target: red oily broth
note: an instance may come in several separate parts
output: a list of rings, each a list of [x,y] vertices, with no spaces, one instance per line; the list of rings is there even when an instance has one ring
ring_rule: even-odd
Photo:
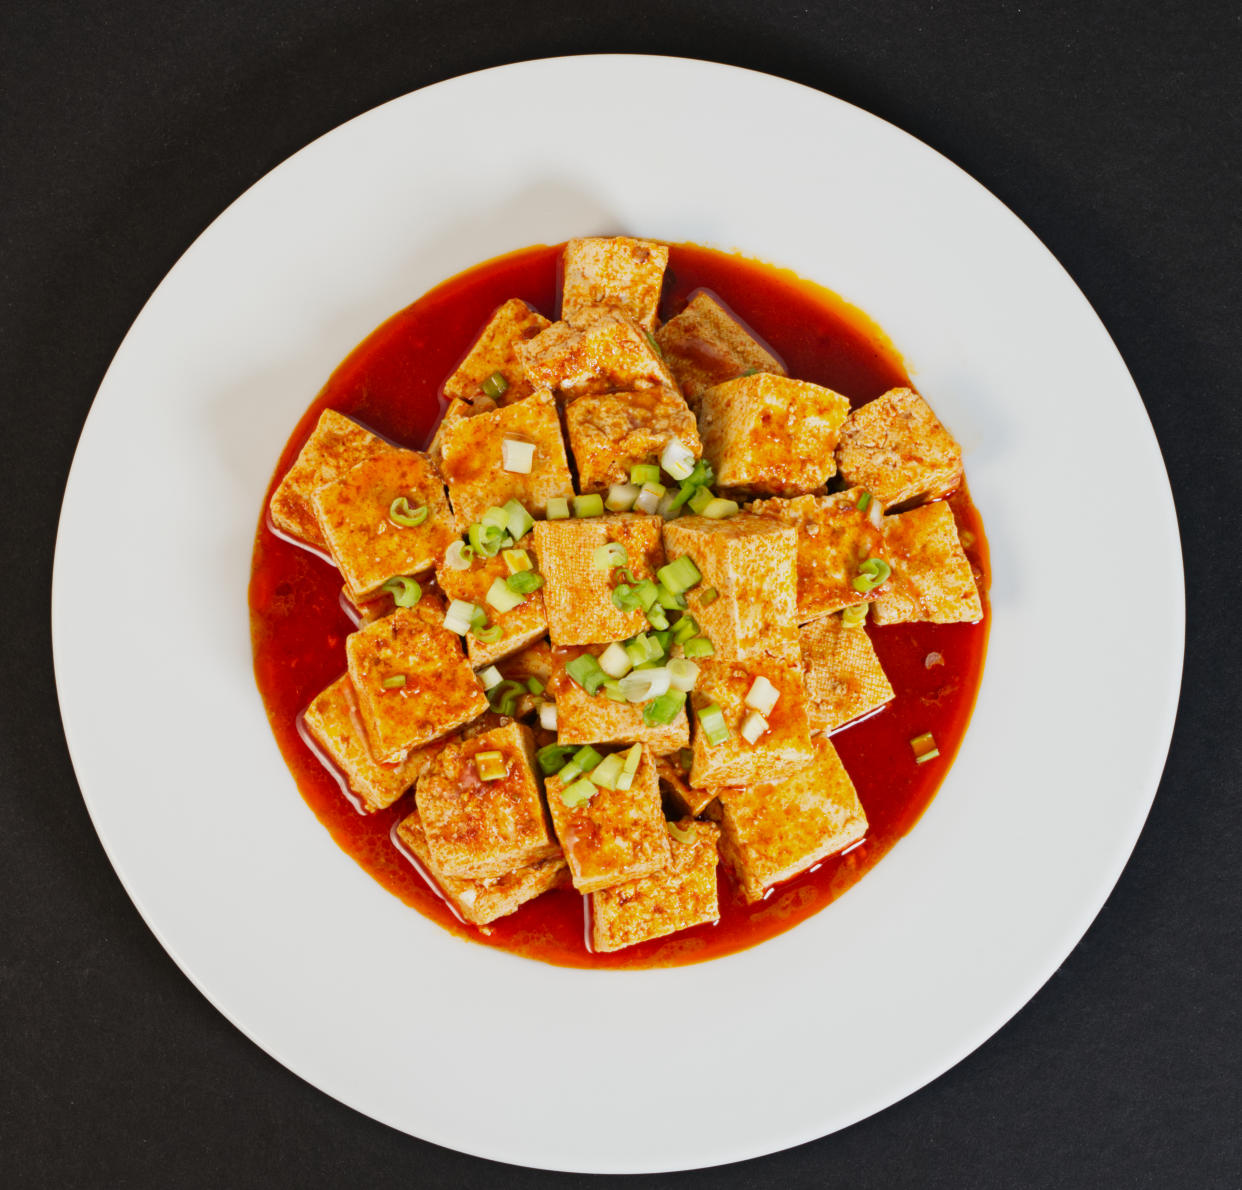
[[[965,734],[981,678],[989,625],[987,548],[979,515],[964,487],[950,500],[983,596],[984,618],[980,624],[913,624],[866,628],[897,696],[892,703],[831,737],[868,813],[869,829],[863,842],[777,889],[758,905],[746,906],[720,873],[721,920],[611,954],[592,954],[584,943],[584,899],[569,887],[552,891],[483,929],[461,923],[390,838],[392,829],[413,807],[413,790],[384,812],[360,814],[298,732],[298,715],[316,695],[345,670],[344,638],[354,629],[340,602],[341,578],[329,563],[273,533],[264,515],[256,534],[249,598],[256,678],[274,734],[303,799],[343,849],[387,890],[459,937],[565,967],[615,968],[679,965],[706,960],[755,945],[817,913],[863,876],[917,821],[935,794]],[[443,407],[441,387],[499,304],[518,296],[549,317],[556,317],[560,245],[533,247],[482,264],[441,284],[378,327],[341,363],[295,428],[275,468],[271,489],[291,464],[324,408],[336,409],[401,444],[425,448]],[[791,375],[844,392],[857,405],[908,381],[900,356],[874,322],[827,290],[766,264],[698,246],[673,245],[660,317],[673,317],[699,287],[712,291],[784,360]],[[941,755],[928,764],[916,765],[909,740],[932,731]]]

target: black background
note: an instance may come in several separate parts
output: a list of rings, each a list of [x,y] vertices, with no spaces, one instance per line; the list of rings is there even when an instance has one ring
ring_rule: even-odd
[[[1188,568],[1188,644],[1181,710],[1161,791],[1133,858],[1098,920],[1055,977],[997,1036],[925,1090],[845,1132],[782,1154],[718,1170],[635,1180],[638,1185],[761,1187],[1237,1186],[1242,1183],[1239,1017],[1239,776],[1238,521],[1242,412],[1239,291],[1242,28],[1235,4],[942,3],[877,0],[811,7],[782,0],[675,4],[455,2],[152,0],[148,2],[4,5],[0,19],[0,397],[6,606],[0,800],[0,1185],[26,1187],[580,1186],[597,1179],[513,1169],[446,1152],[367,1120],[298,1080],[239,1034],[192,987],[146,929],[115,878],[85,814],[60,730],[51,666],[48,596],[58,506],[79,430],[110,358],[151,291],[206,224],[252,182],[321,133],[381,102],[442,78],[510,61],[582,52],[645,52],[708,58],[780,74],[862,105],[946,153],[1014,209],[1067,267],[1111,331],[1141,390],[1171,472]],[[1066,616],[1083,600],[1143,599],[1144,558],[1126,575],[1095,572],[1090,542],[1127,509],[1121,493],[1065,530]],[[686,1128],[711,1102],[687,1104]]]

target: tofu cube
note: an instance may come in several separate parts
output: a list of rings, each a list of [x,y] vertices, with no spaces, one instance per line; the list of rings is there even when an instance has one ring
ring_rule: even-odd
[[[382,764],[376,760],[368,744],[349,675],[344,674],[318,695],[303,712],[302,723],[316,751],[340,773],[363,813],[369,814],[387,808],[400,798],[416,781],[438,751],[438,745],[432,744],[412,751],[396,763]]]
[[[518,402],[491,411],[457,418],[446,426],[441,436],[442,470],[449,489],[458,532],[462,533],[490,507],[503,505],[509,498],[519,500],[534,517],[544,515],[549,497],[572,497],[573,489],[556,405],[552,394],[545,388]],[[503,470],[503,438],[507,437],[533,444],[535,451],[529,474]]]
[[[403,849],[414,861],[424,878],[434,885],[460,917],[471,924],[482,926],[513,913],[523,904],[552,889],[569,883],[566,861],[559,855],[522,867],[501,876],[479,880],[446,875],[435,867],[417,809],[396,825],[396,836]]]
[[[543,591],[550,638],[553,645],[600,644],[630,637],[649,627],[643,610],[622,611],[613,604],[611,596],[618,572],[594,566],[594,550],[610,541],[623,545],[629,561],[625,564],[637,580],[653,578],[664,561],[659,517],[625,513],[584,519],[537,521],[534,527],[535,547],[545,582]]]
[[[417,575],[431,569],[457,535],[439,474],[427,456],[416,451],[392,450],[363,461],[314,492],[312,500],[320,530],[356,604],[363,603],[395,575]],[[429,514],[420,525],[408,527],[395,523],[390,514],[391,505],[400,497],[406,498],[411,509],[427,508]]]
[[[498,408],[498,403],[485,395],[480,394],[472,402],[458,397],[451,399],[442,416],[426,452],[439,469],[443,461],[443,438],[449,427],[455,422],[482,413],[491,412]]]
[[[664,271],[668,261],[669,251],[666,245],[627,237],[570,239],[564,250],[561,317],[571,324],[601,306],[621,310],[647,331],[655,329]]]
[[[474,879],[494,878],[560,854],[551,832],[536,776],[533,739],[529,728],[514,721],[479,735],[447,744],[416,784],[415,800],[435,868],[444,875]],[[502,776],[488,781],[480,772],[479,753],[499,753]]]
[[[642,760],[629,790],[598,789],[587,802],[570,808],[561,799],[563,785],[557,775],[546,780],[547,799],[555,831],[568,862],[574,887],[584,894],[654,874],[670,864],[671,850],[662,810],[654,762],[649,751],[644,746]]]
[[[875,600],[876,591],[860,593],[852,585],[864,560],[881,552],[881,533],[868,511],[859,510],[858,503],[864,494],[861,488],[825,496],[806,495],[793,498],[774,498],[752,502],[748,507],[749,512],[774,519],[794,527],[797,533],[797,619],[803,623],[850,606]]]
[[[816,863],[865,837],[868,821],[853,784],[831,743],[825,737],[816,737],[814,762],[781,781],[720,790],[721,824],[721,854],[745,901],[753,903],[763,899],[769,889],[813,867]]]
[[[658,329],[656,337],[664,358],[688,402],[694,408],[700,395],[708,389],[748,373],[763,373],[780,376],[787,374],[784,364],[765,347],[710,293],[701,289],[695,293],[684,310]]]
[[[663,524],[664,549],[669,560],[687,554],[704,577],[687,594],[688,609],[715,648],[717,659],[735,659],[765,653],[791,658],[797,657],[797,530],[772,518],[741,513],[719,520],[697,516],[682,517]],[[702,601],[704,592],[714,589],[718,597],[705,606]]]
[[[509,611],[501,612],[486,601],[487,592],[495,581],[507,578],[509,569],[502,552],[491,558],[473,557],[467,570],[456,570],[441,560],[436,569],[436,579],[445,597],[450,600],[461,600],[478,606],[486,613],[490,624],[501,628],[501,637],[493,642],[484,642],[471,631],[464,638],[470,665],[477,670],[519,651],[544,635],[547,627],[542,590],[537,590],[524,597],[524,601]],[[518,548],[526,548],[532,544],[529,537],[523,539]]]
[[[696,714],[689,783],[694,788],[707,789],[730,785],[746,785],[785,776],[810,763],[814,755],[800,663],[766,658],[752,658],[744,662],[709,659],[701,663],[697,685],[689,697]],[[752,745],[741,734],[741,725],[752,711],[743,704],[756,678],[764,677],[779,691],[776,703],[765,717],[769,728]],[[718,744],[711,744],[697,719],[698,711],[712,703],[719,706],[730,735]]]
[[[434,601],[423,600],[411,608],[400,608],[345,638],[348,668],[368,744],[380,763],[396,763],[414,748],[421,747],[463,725],[487,709],[486,698],[464,654],[458,637],[443,626],[443,611]]]
[[[718,488],[784,496],[821,491],[837,469],[834,454],[839,431],[850,409],[848,398],[825,387],[761,372],[719,384],[701,394],[698,408],[699,428],[704,454],[713,464]]]
[[[864,627],[844,627],[840,615],[830,615],[804,626],[799,633],[810,727],[813,732],[830,732],[877,709],[893,699],[894,693]]]
[[[515,348],[530,382],[536,386],[559,390],[566,405],[581,396],[596,393],[663,388],[678,391],[672,375],[656,351],[653,340],[646,331],[624,313],[606,309],[582,315],[577,323],[558,322]]]
[[[716,797],[716,789],[697,789],[689,784],[689,770],[681,767],[677,756],[657,756],[656,764],[661,790],[683,815],[696,817],[702,814]]]
[[[582,492],[605,491],[610,484],[628,482],[631,465],[641,463],[658,463],[662,450],[670,438],[676,437],[698,458],[702,451],[695,418],[679,393],[669,389],[648,389],[639,391],[588,395],[577,398],[566,410],[566,428]]]
[[[550,325],[548,320],[519,299],[512,299],[497,308],[458,368],[445,382],[444,391],[447,398],[473,402],[483,395],[481,385],[497,372],[503,376],[508,386],[499,399],[502,404],[511,404],[531,395],[536,389],[529,381],[516,351],[516,345],[532,338]]]
[[[688,841],[670,836],[671,863],[656,874],[597,891],[591,895],[592,947],[596,952],[611,952],[719,919],[717,876],[719,827],[687,818],[673,825]]]
[[[970,563],[963,549],[951,507],[941,500],[884,519],[882,556],[892,568],[892,575],[880,589],[872,608],[873,622],[880,625],[917,621],[938,623],[977,622],[982,618],[982,604]]]
[[[647,703],[616,702],[601,693],[591,696],[565,673],[565,665],[576,656],[588,651],[598,657],[606,646],[596,646],[560,648],[553,650],[555,672],[548,691],[557,707],[557,738],[561,744],[601,744],[644,743],[654,756],[661,756],[689,746],[689,720],[684,707],[670,724],[647,724],[642,716]]]
[[[895,388],[859,407],[847,417],[836,447],[837,464],[845,483],[868,490],[890,508],[937,499],[955,492],[962,480],[962,456],[960,446],[941,424],[923,398],[908,388]]]
[[[272,495],[269,510],[272,522],[280,530],[321,550],[326,550],[327,544],[317,522],[311,498],[316,490],[367,458],[398,449],[334,410],[325,410],[290,468]]]

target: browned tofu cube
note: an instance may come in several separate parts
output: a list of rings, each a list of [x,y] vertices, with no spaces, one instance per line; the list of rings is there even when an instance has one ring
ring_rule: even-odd
[[[429,570],[456,536],[440,476],[426,455],[415,451],[393,450],[367,459],[314,492],[312,499],[319,527],[356,603],[363,603],[395,575],[417,575]],[[403,526],[393,518],[393,504],[403,497],[412,511],[427,508],[428,515],[418,526]]]
[[[588,801],[570,808],[562,799],[563,784],[557,775],[546,779],[546,791],[554,827],[568,863],[574,887],[584,894],[653,874],[670,863],[671,851],[660,800],[654,760],[644,746],[642,760],[629,790],[598,789]]]
[[[932,500],[951,494],[960,484],[962,476],[962,450],[921,397],[907,387],[890,390],[852,412],[842,428],[836,450],[838,468],[846,483],[868,490],[890,508]]]
[[[475,400],[470,401],[460,398],[451,399],[442,416],[426,452],[439,469],[443,460],[443,438],[448,429],[454,422],[483,413],[492,412],[498,407],[498,403],[485,395],[480,394]]]
[[[370,814],[390,806],[418,779],[438,750],[438,743],[412,750],[406,757],[394,764],[381,764],[375,758],[367,742],[349,677],[346,673],[320,693],[303,712],[302,722],[316,751],[341,774],[361,811]]]
[[[854,787],[833,746],[825,737],[816,737],[814,762],[790,776],[774,782],[720,790],[719,801],[721,812],[721,855],[747,902],[761,901],[769,889],[799,874],[863,838],[867,830],[867,819]]]
[[[530,729],[514,721],[486,733],[446,745],[417,783],[415,798],[436,870],[446,875],[478,879],[496,877],[557,855],[560,849],[553,839],[535,774],[534,746]]]
[[[785,496],[821,491],[836,471],[834,452],[839,431],[851,407],[847,398],[825,387],[781,376],[761,373],[734,379],[702,392],[698,406],[699,430],[704,453],[715,469],[717,486],[722,489]]]
[[[574,401],[566,410],[566,428],[582,492],[603,491],[611,484],[628,482],[631,465],[657,462],[669,438],[677,438],[698,458],[702,452],[695,419],[682,397],[672,389],[648,389],[639,391],[582,396]]]
[[[500,506],[510,499],[516,499],[534,516],[544,515],[549,497],[572,497],[573,491],[555,400],[545,388],[518,402],[491,411],[458,418],[447,425],[441,436],[442,470],[448,486],[458,531],[463,532],[491,506]],[[504,438],[535,445],[529,474],[503,469]]]
[[[396,839],[426,880],[436,888],[461,918],[470,923],[481,926],[513,913],[522,905],[545,892],[568,883],[568,868],[562,855],[554,856],[497,877],[478,880],[450,876],[438,870],[432,857],[418,812],[414,811],[396,826]]]
[[[566,403],[586,394],[661,388],[677,391],[675,381],[660,357],[648,332],[623,313],[611,309],[582,315],[575,325],[564,322],[555,323],[529,341],[516,346],[531,384],[560,391]]]
[[[893,699],[894,694],[864,627],[844,627],[840,615],[830,615],[805,626],[799,631],[809,720],[812,732],[831,731],[877,709]]]
[[[499,398],[502,404],[511,404],[531,395],[536,388],[529,383],[515,349],[517,344],[528,340],[550,325],[549,321],[520,299],[511,299],[497,309],[455,372],[445,381],[444,391],[447,398],[474,402],[483,395],[482,384],[498,373],[504,378],[507,386]]]
[[[436,570],[437,582],[448,600],[460,600],[474,604],[487,614],[489,625],[501,628],[501,637],[493,642],[482,641],[472,631],[464,637],[470,664],[477,670],[520,650],[543,636],[547,627],[542,591],[538,590],[524,597],[524,601],[513,609],[501,612],[487,602],[486,596],[494,581],[506,579],[510,572],[502,552],[491,558],[473,557],[467,570],[456,570],[441,560]],[[529,538],[524,538],[520,549],[530,544]]]
[[[864,560],[881,552],[881,533],[876,523],[882,504],[864,511],[857,506],[864,495],[862,489],[852,489],[827,496],[806,495],[790,499],[778,498],[756,501],[748,506],[748,511],[789,524],[797,530],[797,619],[805,622],[844,608],[876,599],[876,591],[860,593],[852,585]]]
[[[704,812],[716,796],[716,789],[697,789],[689,784],[689,767],[683,768],[677,756],[657,756],[657,772],[661,788],[682,814],[696,817]]]
[[[612,701],[601,692],[591,696],[565,673],[565,665],[573,658],[587,651],[598,657],[606,646],[595,646],[560,648],[553,650],[555,672],[548,691],[557,707],[557,737],[561,744],[601,744],[644,743],[654,755],[660,756],[689,746],[689,720],[684,708],[669,724],[648,724],[643,717],[648,704]]]
[[[666,323],[655,334],[667,365],[693,408],[703,391],[748,373],[763,373],[784,376],[787,371],[780,360],[767,349],[716,299],[705,290],[696,292],[684,310]]]
[[[652,578],[664,561],[659,517],[625,513],[585,519],[537,521],[533,529],[540,569],[546,581],[543,590],[550,638],[553,645],[605,643],[633,636],[649,627],[643,610],[622,611],[613,604],[611,595],[617,573],[594,565],[594,550],[613,541],[623,545],[628,559],[626,566],[637,580]]]
[[[459,727],[487,709],[486,698],[462,650],[460,639],[443,626],[443,611],[434,601],[424,600],[411,608],[400,608],[345,638],[349,675],[356,694],[361,719],[372,752],[381,763],[396,763],[413,748],[421,747]]]
[[[720,520],[691,515],[665,523],[663,531],[665,551],[669,560],[687,554],[703,576],[702,581],[687,593],[688,608],[716,650],[716,658],[733,659],[766,652],[777,656],[796,657],[797,589],[797,530],[772,518],[742,513]],[[716,599],[705,606],[702,600],[705,592],[715,589]]]
[[[670,251],[665,245],[627,237],[570,239],[564,250],[561,318],[571,323],[601,307],[620,310],[649,332],[655,329],[664,272]]]
[[[690,697],[696,714],[689,785],[702,789],[747,784],[780,778],[810,763],[813,753],[801,664],[764,657],[738,661],[702,661],[696,686]],[[779,693],[775,705],[765,716],[769,728],[752,744],[743,737],[740,729],[751,712],[744,704],[757,677],[763,676]],[[699,711],[713,703],[720,708],[730,736],[716,745],[711,743],[697,718]]]
[[[591,897],[592,945],[596,952],[614,951],[719,919],[716,877],[718,826],[687,818],[670,826],[671,863],[656,874],[594,892]]]
[[[873,621],[879,625],[916,621],[940,623],[980,621],[983,609],[969,560],[965,555],[951,508],[945,501],[936,501],[884,519],[882,556],[893,569],[872,607]]]
[[[332,410],[324,410],[295,461],[274,492],[269,505],[272,522],[280,530],[319,549],[327,549],[327,544],[317,522],[311,498],[317,489],[364,460],[396,448],[344,416]]]

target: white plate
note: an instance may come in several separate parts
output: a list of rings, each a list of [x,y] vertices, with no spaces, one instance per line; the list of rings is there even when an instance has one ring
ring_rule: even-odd
[[[187,975],[249,1037],[309,1082],[373,1118],[445,1146],[509,1162],[584,1172],[654,1171],[727,1162],[783,1148],[843,1127],[900,1099],[956,1063],[1013,1015],[1069,953],[1111,890],[1143,824],[1165,757],[1178,693],[1183,637],[1181,556],[1166,476],[1153,434],[1123,363],[1083,296],[1036,238],[988,192],[923,144],[862,111],[784,80],[699,61],[597,56],[517,64],[434,85],[370,112],[311,144],[244,194],[195,242],[157,290],[119,349],[88,418],[67,488],[56,555],[53,614],[57,678],[68,741],[87,804],[110,858],[143,917]],[[563,970],[458,941],[391,897],[341,853],[299,798],[270,734],[252,676],[245,596],[253,533],[269,472],[292,426],[336,364],[373,326],[444,278],[485,258],[532,243],[616,231],[732,248],[791,267],[859,304],[891,334],[925,395],[964,444],[969,481],[992,543],[994,625],[980,701],[958,761],[923,821],[869,877],[826,912],[754,950],[693,968],[628,973]]]

